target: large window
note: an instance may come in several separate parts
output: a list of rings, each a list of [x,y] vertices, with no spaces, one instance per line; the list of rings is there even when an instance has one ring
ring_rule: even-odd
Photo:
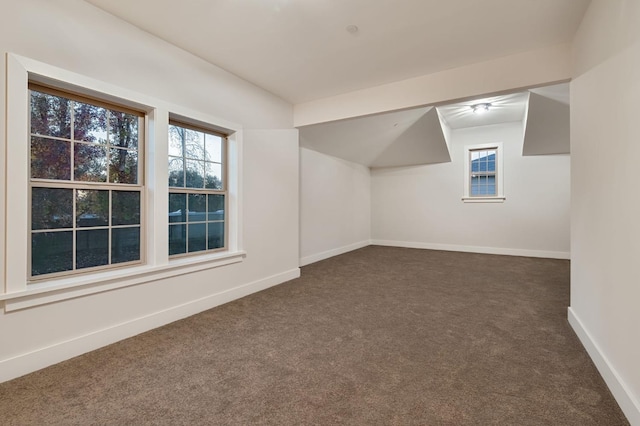
[[[241,167],[242,129],[240,125],[192,109],[9,53],[6,57],[6,94],[5,129],[2,139],[4,179],[0,188],[5,207],[3,229],[7,245],[4,255],[0,302],[6,312],[220,267],[243,261],[239,171]]]
[[[169,254],[173,256],[212,250],[221,250],[226,248],[226,222],[225,217],[227,198],[226,165],[227,137],[222,134],[199,127],[171,121],[169,127],[169,164]]]
[[[142,262],[141,244],[142,174],[141,146],[144,115],[122,107],[31,84],[30,89],[30,246],[30,278],[35,279],[88,270]]]
[[[496,143],[494,144],[485,144],[465,147],[465,180],[463,201],[468,202],[501,202],[505,200],[504,194],[503,175],[502,143]]]

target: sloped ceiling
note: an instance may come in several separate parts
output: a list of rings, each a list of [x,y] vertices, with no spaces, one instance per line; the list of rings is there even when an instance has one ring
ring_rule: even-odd
[[[528,90],[531,92],[552,100],[559,102],[568,106],[570,103],[570,89],[569,83],[563,83],[559,84],[535,88]]]
[[[442,125],[438,114],[435,109],[431,109],[419,119],[403,133],[390,144],[370,165],[372,167],[389,167],[439,163],[451,161],[447,142],[444,135]]]
[[[268,0],[85,0],[90,3],[150,33],[256,84],[294,104],[393,82],[527,51],[571,42],[590,0]],[[356,25],[359,31],[352,33],[346,30],[348,25]]]
[[[134,0],[84,0],[89,3],[143,30],[259,86],[294,104],[301,103],[434,73],[453,68],[571,42],[590,0],[304,0]],[[520,120],[525,116],[521,93],[473,101],[491,102],[493,112],[481,118],[469,112],[469,103],[422,108],[299,128],[301,146],[373,167],[436,163],[449,160],[446,137],[451,129]],[[544,135],[545,128],[531,129],[526,138],[524,152],[528,155],[552,152],[559,143]],[[550,90],[536,93],[528,125],[544,120],[545,100],[560,102],[563,95]]]
[[[300,146],[350,161],[372,167],[407,165],[450,161],[448,151],[436,110],[432,107],[395,112],[303,127],[300,128]]]
[[[528,113],[526,121],[523,149],[523,156],[536,155],[565,154],[570,152],[570,109],[569,105],[563,102],[532,92],[530,95]]]
[[[447,137],[452,130],[510,122],[525,122],[526,128],[524,136],[523,155],[563,154],[569,152],[569,85],[567,83],[514,93],[460,102],[434,107],[426,107],[300,127],[300,146],[374,168],[381,167],[392,167],[439,163],[451,161]],[[490,111],[483,114],[474,113],[471,106],[479,103],[491,103]]]

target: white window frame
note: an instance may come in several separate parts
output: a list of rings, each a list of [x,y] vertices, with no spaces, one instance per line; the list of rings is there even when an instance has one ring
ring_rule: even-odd
[[[503,146],[502,142],[497,142],[493,143],[489,143],[473,145],[468,145],[464,147],[464,191],[462,201],[466,203],[503,203],[506,199],[504,192],[504,173]],[[478,150],[487,150],[492,149],[496,150],[496,195],[492,196],[472,196],[470,193],[471,169],[471,152]]]
[[[4,223],[4,260],[5,272],[0,283],[0,302],[4,301],[4,311],[12,311],[115,289],[241,262],[246,254],[242,248],[241,180],[242,172],[242,127],[231,122],[142,94],[68,71],[31,59],[7,53],[6,138],[0,138],[0,152],[5,152],[5,182],[0,188],[0,198],[5,200]],[[146,112],[144,151],[144,219],[146,230],[143,243],[145,264],[50,279],[28,283],[28,253],[29,165],[30,151],[28,122],[29,114],[28,81],[50,86]],[[168,172],[167,167],[169,114],[209,125],[228,135],[228,239],[227,251],[206,253],[185,258],[168,259]]]
[[[174,126],[220,137],[222,138],[221,157],[221,169],[222,189],[195,188],[186,186],[182,187],[175,187],[169,186],[169,193],[181,193],[185,194],[188,200],[190,194],[215,195],[220,195],[224,196],[225,204],[225,215],[223,221],[223,229],[224,245],[221,247],[191,252],[188,250],[189,244],[187,240],[186,245],[187,250],[185,253],[173,254],[169,254],[171,259],[188,256],[195,256],[207,252],[223,251],[227,250],[228,242],[228,222],[226,215],[228,200],[228,169],[227,165],[228,139],[228,135],[218,129],[213,129],[204,123],[196,123],[192,120],[184,121],[179,118],[176,118],[174,114],[170,114],[169,124]],[[212,222],[207,218],[204,222],[208,227]],[[184,225],[187,229],[188,234],[189,221],[185,221]],[[170,225],[178,225],[178,223],[170,223]],[[185,158],[185,152],[182,157]],[[202,161],[206,160],[203,157]]]

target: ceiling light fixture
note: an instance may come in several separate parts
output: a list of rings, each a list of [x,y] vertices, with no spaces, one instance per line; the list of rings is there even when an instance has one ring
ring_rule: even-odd
[[[477,114],[481,114],[487,112],[488,112],[491,105],[490,103],[478,103],[480,104],[475,104],[471,106],[472,111]]]

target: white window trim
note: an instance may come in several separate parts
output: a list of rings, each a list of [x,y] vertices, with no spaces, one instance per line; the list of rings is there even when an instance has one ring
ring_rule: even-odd
[[[241,180],[242,172],[242,127],[234,123],[196,111],[23,57],[7,53],[7,80],[6,139],[0,139],[0,148],[6,155],[6,180],[0,191],[4,191],[5,207],[4,240],[5,270],[0,287],[0,301],[4,301],[5,311],[11,311],[162,279],[178,275],[241,262],[246,255],[242,248]],[[145,234],[146,264],[29,283],[28,278],[28,205],[29,160],[28,125],[29,104],[28,85],[29,80],[50,85],[146,111],[145,176],[146,207],[145,221],[147,230]],[[228,185],[229,207],[228,250],[224,252],[208,253],[181,259],[168,259],[168,173],[167,166],[169,113],[220,128],[228,134]]]
[[[464,147],[464,193],[461,200],[466,203],[503,203],[506,199],[504,192],[504,173],[503,150],[503,146],[502,142],[494,142],[496,143],[491,143],[472,145],[468,145]],[[470,196],[470,151],[482,149],[496,149],[496,175],[497,173],[496,183],[497,187],[495,196]]]

